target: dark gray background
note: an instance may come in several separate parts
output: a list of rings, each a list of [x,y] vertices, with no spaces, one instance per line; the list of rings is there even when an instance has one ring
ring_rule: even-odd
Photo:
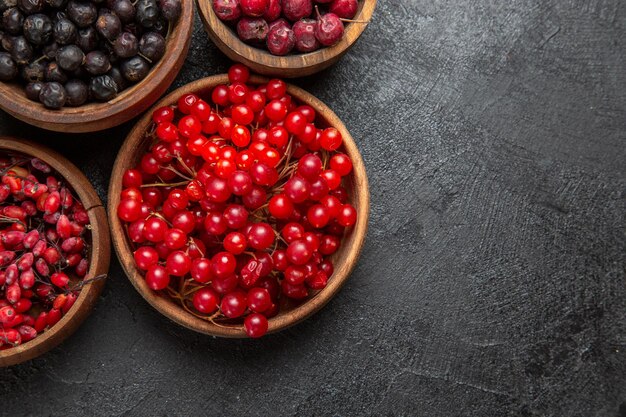
[[[338,65],[315,76],[295,81],[331,106],[351,130],[363,154],[371,181],[372,209],[368,239],[357,268],[340,294],[322,311],[299,326],[259,341],[214,339],[185,330],[162,317],[135,292],[114,259],[103,296],[91,316],[74,336],[44,357],[0,372],[0,415],[110,415],[409,416],[626,416],[626,289],[625,285],[626,87],[626,4],[620,0],[450,1],[381,1],[366,34]],[[115,154],[132,124],[100,133],[77,136],[54,134],[29,127],[2,113],[0,132],[38,140],[58,149],[86,171],[104,200]],[[189,58],[174,86],[226,70],[229,63],[208,40],[198,19]]]

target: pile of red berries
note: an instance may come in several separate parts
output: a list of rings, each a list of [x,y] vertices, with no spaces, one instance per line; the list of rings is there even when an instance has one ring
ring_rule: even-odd
[[[145,272],[146,283],[153,290],[162,290],[192,314],[215,323],[240,321],[244,316],[244,326],[249,337],[260,337],[267,332],[269,318],[274,316],[292,300],[302,301],[308,297],[310,291],[324,288],[333,272],[333,264],[329,257],[339,249],[346,228],[353,226],[357,220],[356,210],[348,201],[347,192],[341,180],[352,171],[352,162],[346,154],[336,151],[342,146],[342,135],[333,127],[322,128],[316,125],[316,111],[308,105],[300,105],[287,92],[287,85],[277,78],[259,86],[248,85],[249,71],[238,63],[229,70],[229,85],[218,85],[206,99],[188,93],[178,99],[177,106],[160,107],[153,114],[153,125],[147,134],[153,142],[136,167],[123,173],[123,188],[117,214],[127,225],[128,237],[135,247],[134,259],[138,268]]]
[[[273,55],[286,55],[294,50],[303,53],[312,52],[320,48],[334,45],[344,36],[344,21],[350,21],[356,14],[358,7],[358,0],[212,0],[215,13],[221,20],[236,25],[237,36],[243,41],[258,47],[266,47]],[[320,13],[318,6],[327,7]]]
[[[88,213],[64,180],[43,161],[20,154],[4,154],[0,159],[0,349],[7,349],[30,340],[58,322],[74,304],[80,290],[80,279],[86,276],[89,265],[88,252],[88,242],[90,234]]]

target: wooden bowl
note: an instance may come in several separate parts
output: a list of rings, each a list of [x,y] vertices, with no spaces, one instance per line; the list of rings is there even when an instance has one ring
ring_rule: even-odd
[[[0,108],[18,119],[38,127],[54,131],[75,133],[99,131],[119,125],[140,114],[155,102],[167,89],[174,80],[181,68],[186,58],[192,35],[194,10],[193,2],[185,0],[182,2],[182,13],[177,23],[167,39],[166,54],[151,70],[147,77],[139,83],[125,90],[110,101],[102,103],[94,102],[78,107],[64,107],[58,110],[47,109],[41,104],[28,99],[25,94],[21,85],[14,83],[6,83],[0,82]]]
[[[344,36],[337,44],[331,47],[326,47],[310,53],[296,53],[285,56],[279,56],[273,55],[266,50],[249,45],[240,40],[235,31],[218,18],[213,9],[211,0],[197,0],[201,18],[209,36],[219,49],[231,59],[244,64],[255,72],[266,75],[292,78],[310,75],[320,71],[336,63],[348,50],[365,30],[367,23],[350,23],[346,25]],[[369,22],[372,17],[376,4],[376,0],[360,0],[358,10],[354,20]]]
[[[288,85],[288,92],[302,103],[312,106],[318,114],[318,121],[338,129],[343,136],[344,150],[353,161],[353,171],[346,186],[350,195],[350,201],[358,211],[358,221],[344,238],[341,248],[332,258],[335,270],[326,287],[300,305],[288,311],[282,311],[275,317],[269,320],[269,333],[279,331],[302,321],[321,309],[340,289],[348,278],[356,263],[365,240],[369,213],[369,196],[368,181],[362,158],[353,139],[340,119],[322,102],[307,92],[292,85]],[[131,282],[140,293],[153,307],[178,324],[198,332],[220,337],[243,338],[247,337],[243,325],[217,325],[199,318],[189,313],[168,298],[155,292],[148,287],[142,273],[135,265],[131,246],[121,222],[116,215],[122,189],[122,177],[125,170],[134,167],[148,147],[150,140],[145,137],[145,133],[151,122],[151,112],[147,112],[133,128],[120,150],[113,169],[109,190],[108,209],[114,246],[121,263]],[[208,99],[213,86],[229,82],[227,75],[223,74],[202,79],[186,85],[173,92],[160,101],[153,109],[163,106],[174,104],[181,95],[193,92]],[[250,82],[257,85],[268,80],[258,76],[251,76]]]
[[[105,210],[96,192],[89,181],[79,169],[60,154],[38,144],[24,140],[7,137],[0,137],[0,151],[13,151],[37,157],[49,164],[61,176],[69,183],[87,210],[91,226],[91,262],[85,280],[108,273],[110,259],[110,238],[108,224]],[[74,332],[85,319],[93,308],[106,281],[102,279],[87,283],[82,289],[75,303],[59,322],[34,339],[23,344],[6,350],[0,350],[0,367],[14,365],[34,358],[46,352],[59,344]]]

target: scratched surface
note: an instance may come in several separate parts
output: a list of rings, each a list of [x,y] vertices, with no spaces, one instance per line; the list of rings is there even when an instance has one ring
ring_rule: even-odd
[[[159,316],[133,289],[114,260],[108,283],[94,313],[72,338],[42,358],[0,372],[0,415],[177,416],[215,415],[284,416],[626,416],[626,201],[626,4],[620,0],[450,1],[380,1],[372,24],[352,51],[335,68],[296,82],[327,102],[343,119],[360,145],[370,175],[372,199],[371,227],[361,261],[346,287],[324,310],[297,327],[259,341],[218,340],[185,330]],[[53,134],[30,128],[2,113],[0,132],[22,135],[52,144],[85,170],[104,199],[113,160],[130,124],[102,133],[79,136]],[[210,42],[197,21],[190,57],[174,86],[227,69],[228,63]]]

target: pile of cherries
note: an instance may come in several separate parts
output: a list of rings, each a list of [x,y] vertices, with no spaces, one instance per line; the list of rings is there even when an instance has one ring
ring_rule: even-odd
[[[268,320],[281,310],[308,298],[311,291],[324,289],[334,269],[330,256],[340,247],[345,230],[357,222],[357,211],[348,201],[348,194],[341,181],[352,171],[352,162],[347,155],[338,151],[342,144],[342,134],[335,128],[317,126],[314,108],[300,104],[287,93],[287,85],[277,78],[262,85],[247,84],[249,73],[245,66],[238,64],[229,69],[229,84],[215,86],[208,100],[191,93],[181,96],[176,105],[159,108],[153,114],[153,124],[147,135],[153,141],[135,168],[127,170],[123,176],[123,188],[117,214],[127,227],[127,236],[135,247],[134,259],[150,288],[174,299],[190,313],[217,324],[243,323],[249,337],[260,337],[268,331]]]
[[[215,13],[222,21],[234,24],[238,36],[242,41],[258,47],[267,48],[270,53],[279,56],[286,55],[295,50],[302,53],[312,52],[322,47],[332,46],[341,40],[344,34],[344,21],[350,22],[356,14],[358,7],[358,0],[212,0]],[[318,6],[324,7],[320,13]]]
[[[81,285],[89,267],[88,244],[90,233],[88,213],[64,180],[45,163],[38,159],[19,154],[0,155],[0,349],[7,349],[33,339],[60,320],[66,314],[76,301]]]

